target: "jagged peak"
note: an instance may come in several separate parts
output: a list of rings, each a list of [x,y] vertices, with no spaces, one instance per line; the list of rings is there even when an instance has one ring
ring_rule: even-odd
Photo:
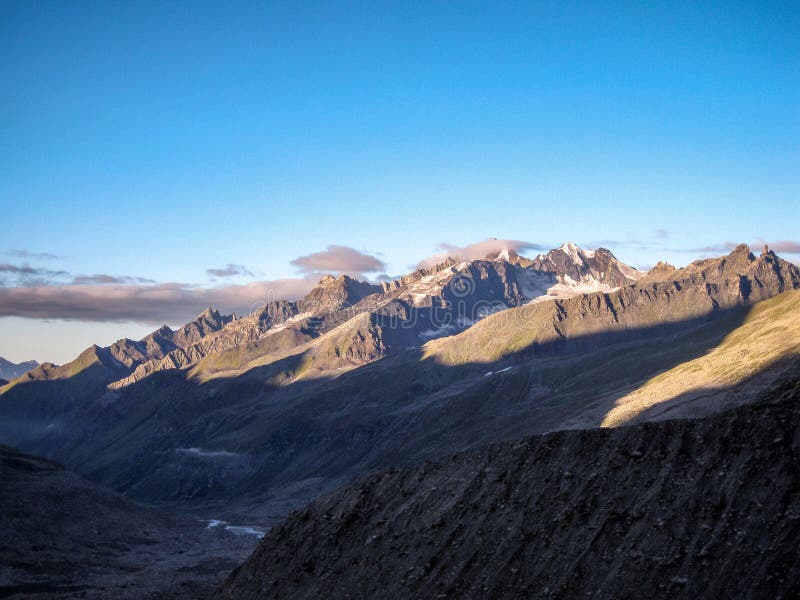
[[[745,243],[741,243],[734,248],[730,253],[729,256],[735,256],[739,255],[746,256],[749,258],[753,259],[755,258],[751,251],[749,245]]]
[[[337,276],[333,274],[326,274],[321,277],[315,286],[316,288],[325,287],[330,287],[334,285],[345,286],[352,284],[359,284],[368,283],[368,282],[360,280],[347,274],[342,273]]]
[[[437,273],[458,265],[467,265],[468,261],[459,261],[452,257],[446,257],[443,261],[431,266],[418,266],[415,270],[408,274],[389,281],[379,282],[385,292],[396,289],[405,285],[408,285],[426,276]]]
[[[333,275],[326,275],[322,277],[314,288],[302,299],[297,303],[302,312],[318,312],[328,310],[336,310],[344,304],[354,304],[368,295],[382,291],[382,286],[365,281],[361,281],[346,274],[341,274],[337,277]]]
[[[584,253],[589,254],[596,255],[601,254],[601,255],[605,254],[616,260],[618,260],[612,251],[609,249],[601,246],[593,250],[583,250]]]
[[[203,311],[203,312],[199,314],[196,320],[207,319],[211,319],[215,320],[219,319],[221,315],[218,310],[210,306]]]
[[[580,265],[588,258],[592,258],[595,254],[596,251],[592,250],[586,250],[574,243],[567,241],[558,248],[554,250],[566,253],[574,263]]]
[[[664,273],[671,272],[676,270],[675,266],[669,263],[662,261],[658,261],[649,271],[649,273]]]
[[[484,260],[495,261],[503,261],[514,264],[519,263],[522,258],[513,248],[504,247],[498,251],[487,254],[484,258]]]
[[[767,259],[774,258],[778,260],[783,260],[765,245],[759,258],[752,252],[750,246],[746,243],[741,243],[732,248],[729,253],[714,257],[696,260],[691,263],[685,268],[696,267],[705,267],[709,265],[734,261],[741,262],[741,261],[752,262],[762,259]]]
[[[588,259],[603,256],[618,262],[619,260],[611,250],[605,247],[601,246],[594,249],[590,249],[584,248],[573,242],[567,241],[559,247],[552,250],[546,254],[537,255],[537,259],[544,259],[556,252],[561,252],[568,255],[577,265]]]
[[[755,269],[761,269],[766,265],[775,270],[785,270],[785,274],[792,278],[792,282],[797,282],[800,277],[800,270],[793,264],[781,258],[766,247],[758,257],[752,253],[749,244],[741,243],[732,248],[729,253],[714,257],[696,260],[684,267],[678,268],[660,262],[647,273],[647,281],[653,281],[691,277],[698,273],[704,273],[711,277],[726,276],[731,276],[737,273],[743,275]]]

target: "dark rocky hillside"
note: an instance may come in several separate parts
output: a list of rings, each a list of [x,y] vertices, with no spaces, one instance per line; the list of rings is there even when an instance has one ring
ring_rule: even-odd
[[[796,363],[793,377],[765,394],[757,404],[698,420],[666,421],[608,430],[564,431],[499,445],[410,468],[384,471],[321,499],[268,533],[252,557],[232,574],[219,595],[228,599],[393,597],[462,598],[530,597],[579,598],[796,598],[800,592],[800,382]]]
[[[137,598],[166,599],[203,597],[218,584],[220,579],[252,550],[256,538],[234,534],[221,527],[209,528],[197,519],[138,505],[111,491],[90,483],[51,461],[19,452],[9,447],[0,445],[0,598]]]

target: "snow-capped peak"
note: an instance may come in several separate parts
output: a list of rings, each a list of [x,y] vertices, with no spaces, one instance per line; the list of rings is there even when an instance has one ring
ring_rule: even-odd
[[[582,264],[583,262],[582,256],[583,252],[577,245],[571,242],[566,242],[558,249],[560,250],[568,255],[575,264]]]

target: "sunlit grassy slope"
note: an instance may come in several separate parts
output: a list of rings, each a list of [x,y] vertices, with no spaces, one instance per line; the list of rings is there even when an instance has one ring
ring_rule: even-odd
[[[740,326],[727,335],[720,344],[704,355],[680,364],[651,378],[638,388],[617,400],[614,407],[603,420],[602,426],[613,426],[630,422],[647,410],[676,399],[689,403],[713,391],[733,386],[784,360],[800,357],[800,290],[785,293],[754,305]]]
[[[260,368],[260,375],[263,379],[276,378],[275,383],[286,383],[300,379],[318,377],[321,373],[342,372],[368,362],[380,355],[379,340],[368,313],[362,313],[315,339],[295,329],[285,329],[260,340],[206,356],[191,369],[190,376],[200,381],[235,377]]]

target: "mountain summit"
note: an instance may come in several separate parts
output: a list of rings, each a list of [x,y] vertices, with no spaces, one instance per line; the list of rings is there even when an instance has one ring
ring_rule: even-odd
[[[355,305],[367,296],[381,292],[383,287],[355,279],[345,274],[338,276],[328,275],[321,278],[317,284],[298,304],[299,312],[307,312],[318,315]]]
[[[612,287],[619,287],[636,281],[646,274],[621,262],[607,249],[585,250],[569,242],[556,249],[552,250],[545,255],[539,255],[532,261],[529,266],[538,270],[556,272],[566,281],[580,282],[588,286],[605,285]]]

